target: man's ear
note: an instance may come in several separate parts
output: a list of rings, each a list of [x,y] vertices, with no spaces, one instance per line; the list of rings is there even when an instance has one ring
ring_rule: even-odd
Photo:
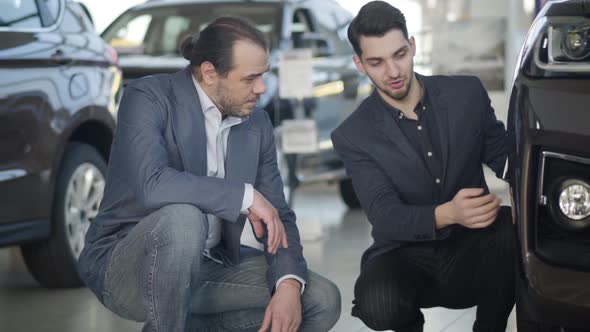
[[[213,85],[217,82],[218,76],[214,65],[207,61],[203,61],[199,67],[199,69],[201,74],[202,80],[206,85]]]
[[[415,38],[412,36],[410,36],[409,41],[410,47],[412,52],[412,56],[415,56],[416,54],[416,45]]]
[[[353,60],[358,70],[364,74],[366,74],[366,72],[363,64],[362,63],[361,59],[360,59],[357,54],[353,55]]]

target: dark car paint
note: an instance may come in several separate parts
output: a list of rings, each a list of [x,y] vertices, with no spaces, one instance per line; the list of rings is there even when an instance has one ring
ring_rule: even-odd
[[[528,36],[514,83],[509,105],[508,128],[512,151],[510,158],[511,189],[513,193],[516,223],[520,242],[520,256],[522,297],[518,303],[533,320],[552,326],[564,326],[576,328],[588,328],[588,316],[590,312],[590,229],[579,232],[568,232],[557,226],[547,208],[539,203],[539,195],[545,192],[547,183],[554,181],[559,172],[571,172],[565,167],[558,167],[542,178],[542,151],[551,152],[575,160],[575,164],[586,158],[590,161],[590,73],[547,74],[535,67],[532,61],[534,42],[543,36],[540,27],[543,18],[537,20]],[[573,1],[549,5],[539,16],[550,16],[556,13],[569,16],[579,16],[590,13],[590,2]],[[581,163],[574,174],[590,182],[590,165]]]
[[[81,7],[67,1],[67,11],[56,27],[34,31],[9,32],[0,30],[0,175],[5,175],[0,181],[0,246],[13,245],[50,236],[50,221],[55,181],[67,142],[75,140],[86,142],[97,148],[106,160],[108,156],[115,126],[115,102],[113,94],[117,88],[120,72],[105,44],[86,21],[79,20]],[[6,175],[9,170],[21,170],[19,176],[9,179]]]

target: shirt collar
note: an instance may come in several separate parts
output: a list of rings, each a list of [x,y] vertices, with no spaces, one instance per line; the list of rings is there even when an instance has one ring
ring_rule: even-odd
[[[221,114],[219,110],[208,95],[206,94],[204,90],[194,76],[195,75],[191,75],[194,84],[197,91],[200,103],[201,108],[204,114],[207,114],[211,112],[215,112],[215,115],[219,114],[220,119],[221,118]],[[242,117],[229,116],[221,122],[227,123],[230,126],[236,125],[246,121],[249,117],[240,118]]]
[[[202,111],[205,113],[212,110],[219,112],[218,108],[217,107],[212,101],[208,95],[207,95],[193,75],[191,75],[194,84],[197,91]]]
[[[386,102],[375,87],[372,93],[375,97],[386,110],[393,112],[395,118],[397,122],[404,118],[403,114],[400,110]],[[418,84],[422,87],[423,94],[416,106],[416,111],[419,117],[420,117],[423,105],[426,105],[427,101],[427,92],[426,87],[420,75],[415,75],[416,80]]]

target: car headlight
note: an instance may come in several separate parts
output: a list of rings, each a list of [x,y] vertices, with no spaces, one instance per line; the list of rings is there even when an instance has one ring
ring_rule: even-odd
[[[555,181],[551,191],[550,204],[550,209],[554,219],[557,224],[569,230],[575,231],[585,229],[590,226],[590,184],[584,180],[571,178],[567,179],[562,178]]]
[[[547,20],[547,29],[544,37],[539,39],[536,48],[535,64],[540,68],[553,72],[570,72],[577,73],[590,71],[590,19],[579,17],[549,17]]]
[[[555,62],[582,61],[589,60],[590,56],[590,42],[589,37],[590,24],[586,23],[578,25],[574,24],[570,24],[552,27],[551,32],[552,39],[551,58]]]
[[[581,220],[590,216],[590,186],[582,181],[576,180],[570,180],[569,183],[564,184],[560,194],[559,195],[559,207],[561,212],[568,218],[574,220]]]

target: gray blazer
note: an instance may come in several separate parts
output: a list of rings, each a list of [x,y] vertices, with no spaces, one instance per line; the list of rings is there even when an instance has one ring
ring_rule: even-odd
[[[111,250],[129,231],[140,220],[161,207],[177,203],[192,204],[205,213],[216,215],[223,219],[223,238],[220,244],[210,252],[229,265],[238,264],[240,256],[240,238],[246,219],[240,212],[244,191],[244,183],[251,183],[278,211],[285,228],[289,245],[287,249],[281,248],[276,255],[266,255],[269,266],[267,274],[268,285],[271,290],[279,278],[292,273],[307,280],[307,266],[303,256],[294,212],[288,207],[283,194],[283,184],[276,164],[276,152],[273,128],[266,112],[256,109],[248,120],[231,128],[228,140],[225,179],[207,176],[206,134],[203,114],[195,87],[191,77],[191,71],[189,67],[176,73],[151,76],[135,80],[127,87],[119,109],[117,128],[111,151],[104,195],[98,215],[94,220],[86,236],[86,244],[78,263],[81,278],[100,297],[105,270]],[[266,236],[258,240],[266,246]]]
[[[478,78],[463,76],[420,76],[433,109],[440,136],[431,138],[439,140],[441,144],[443,177],[440,184],[436,184],[422,159],[413,148],[395,120],[379,103],[375,96],[369,97],[331,134],[335,149],[343,160],[347,172],[352,180],[355,191],[372,227],[373,245],[363,254],[362,265],[375,256],[409,243],[445,239],[456,226],[436,230],[434,211],[437,205],[450,201],[461,188],[483,188],[489,192],[485,179],[482,164],[488,165],[498,177],[502,176],[506,159],[506,132],[503,123],[497,120],[486,91]]]

